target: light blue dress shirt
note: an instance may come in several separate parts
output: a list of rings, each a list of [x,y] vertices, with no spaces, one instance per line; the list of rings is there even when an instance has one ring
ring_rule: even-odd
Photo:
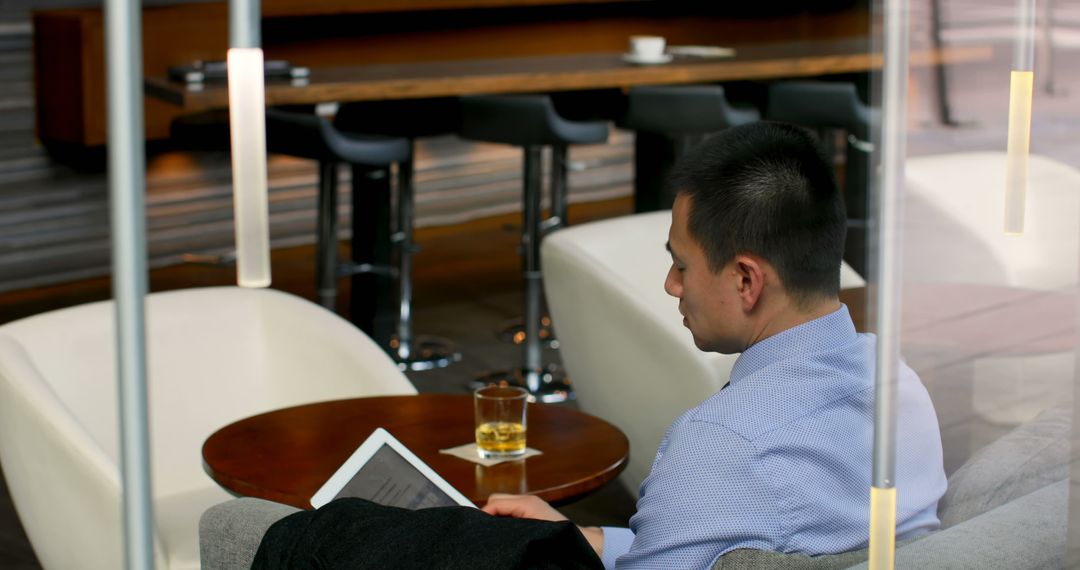
[[[874,355],[874,336],[856,332],[845,305],[836,311],[758,342],[739,356],[732,370],[729,385],[679,417],[668,430],[659,447],[650,474],[641,485],[636,514],[630,519],[630,529],[604,527],[603,559],[606,568],[709,568],[724,552],[746,548],[815,555],[865,548],[868,540],[869,491],[871,486]],[[902,364],[897,389],[897,539],[912,538],[938,529],[937,504],[946,488],[938,423],[932,402],[915,372]]]

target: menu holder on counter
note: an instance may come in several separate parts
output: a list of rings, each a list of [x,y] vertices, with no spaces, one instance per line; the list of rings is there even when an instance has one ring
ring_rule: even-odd
[[[168,75],[171,80],[188,84],[200,84],[206,82],[224,82],[227,78],[227,67],[225,61],[204,61],[198,60],[188,65],[170,66],[168,70]],[[284,60],[265,60],[264,65],[264,75],[267,80],[278,79],[306,79],[310,74],[309,67],[295,66]]]

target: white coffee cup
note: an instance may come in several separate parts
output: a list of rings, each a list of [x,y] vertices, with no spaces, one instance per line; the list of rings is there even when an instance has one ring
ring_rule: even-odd
[[[629,37],[629,45],[631,54],[636,58],[643,60],[657,60],[662,58],[664,54],[665,44],[665,38],[661,36],[639,35]]]

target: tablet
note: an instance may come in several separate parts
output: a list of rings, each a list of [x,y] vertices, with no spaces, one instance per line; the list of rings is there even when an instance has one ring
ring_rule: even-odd
[[[364,442],[312,497],[310,502],[316,509],[337,498],[356,497],[384,505],[412,509],[458,505],[476,507],[470,501],[383,428],[377,428]]]

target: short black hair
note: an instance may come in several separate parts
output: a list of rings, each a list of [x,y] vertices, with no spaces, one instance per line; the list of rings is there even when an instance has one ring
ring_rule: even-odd
[[[670,190],[690,198],[688,233],[703,249],[712,271],[718,271],[738,254],[752,253],[762,257],[775,267],[787,292],[799,303],[823,296],[833,296],[839,292],[839,276],[846,231],[845,210],[830,163],[813,135],[800,127],[776,122],[757,122],[727,129],[708,138],[690,152],[676,165],[669,180]]]

